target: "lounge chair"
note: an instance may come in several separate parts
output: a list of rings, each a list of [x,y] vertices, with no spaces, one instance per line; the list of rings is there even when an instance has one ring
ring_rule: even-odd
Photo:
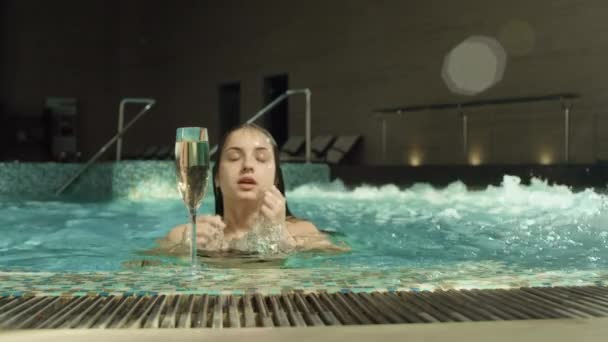
[[[153,145],[152,146],[148,146],[144,151],[144,152],[141,157],[145,160],[155,159],[155,156],[160,147]]]
[[[311,161],[314,162],[323,162],[325,158],[325,154],[331,145],[335,137],[328,135],[324,136],[317,136],[312,139],[311,144],[311,154],[312,152]],[[294,162],[305,162],[306,158],[305,153],[305,148],[302,148],[302,152],[300,152],[296,155],[281,154],[281,161]],[[306,144],[303,142],[303,147]]]
[[[361,139],[361,136],[357,135],[355,136],[339,136],[334,143],[327,152],[325,160],[329,163],[333,164],[337,164],[343,161],[343,160],[356,145]]]
[[[302,150],[304,146],[305,140],[303,136],[293,136],[288,138],[287,142],[282,146],[280,150],[279,155],[281,161],[289,161],[294,158],[298,156]]]
[[[141,146],[131,152],[123,154],[122,159],[127,160],[134,160],[141,159],[143,154],[145,150],[145,147]]]
[[[166,145],[162,145],[158,150],[155,155],[155,159],[164,160],[169,159],[170,155],[171,157],[172,150],[172,146]]]
[[[316,136],[311,142],[311,148],[313,156],[313,161],[317,161],[317,162],[325,160],[325,153],[327,152],[335,138],[329,134],[324,136]]]

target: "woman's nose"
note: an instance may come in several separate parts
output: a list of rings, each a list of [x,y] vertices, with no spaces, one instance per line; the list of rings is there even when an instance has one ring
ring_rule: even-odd
[[[244,157],[246,158],[243,158],[242,170],[243,172],[248,171],[253,171],[253,163],[252,163],[250,158]]]

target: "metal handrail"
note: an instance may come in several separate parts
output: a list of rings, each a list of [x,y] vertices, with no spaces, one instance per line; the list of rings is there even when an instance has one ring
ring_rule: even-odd
[[[85,171],[115,142],[117,142],[116,160],[120,161],[122,149],[122,137],[126,131],[150,109],[156,102],[154,99],[140,98],[125,98],[120,103],[118,126],[118,132],[92,157],[87,162],[84,166],[58,189],[55,194],[60,195],[68,187]],[[264,115],[282,101],[290,96],[300,94],[304,94],[306,98],[305,119],[305,139],[306,163],[310,163],[311,157],[311,90],[307,88],[305,89],[298,89],[288,90],[264,107],[253,116],[245,122],[252,123]],[[124,106],[128,103],[146,103],[147,105],[131,120],[122,129],[122,125],[124,118]],[[218,146],[217,144],[210,150],[210,156],[217,152]]]
[[[372,115],[380,118],[381,122],[382,156],[386,161],[387,144],[386,140],[387,132],[386,117],[395,115],[401,117],[407,113],[423,111],[456,109],[460,115],[462,120],[462,134],[463,152],[466,159],[468,152],[468,117],[463,108],[516,104],[546,101],[559,101],[564,114],[564,159],[567,164],[569,160],[570,111],[572,107],[571,101],[578,99],[582,96],[576,93],[560,93],[540,96],[516,97],[502,98],[472,101],[460,103],[451,103],[420,105],[378,109],[374,110]]]
[[[134,104],[138,104],[155,105],[155,99],[145,98],[125,98],[121,100],[119,107],[119,111],[118,124],[117,132],[122,131],[124,122],[124,109],[125,105],[130,103]],[[117,139],[116,146],[116,161],[120,161],[122,153],[122,135]]]
[[[107,143],[103,145],[97,153],[89,159],[85,165],[67,181],[56,191],[55,195],[60,195],[64,191],[97,160],[112,144],[120,139],[130,127],[144,115],[156,102],[155,100],[151,99],[146,99],[148,101],[146,106],[132,119],[110,139]],[[123,100],[121,103],[121,115],[122,113],[122,106],[124,105]],[[137,103],[143,103],[142,101]],[[120,122],[119,125],[120,128]]]
[[[432,104],[409,106],[405,106],[390,108],[377,109],[372,112],[376,115],[403,114],[407,112],[453,109],[459,110],[463,108],[474,107],[513,104],[546,101],[560,101],[577,99],[581,97],[581,95],[576,93],[556,93],[558,94],[553,94],[538,96],[516,97],[500,98],[480,100],[470,101],[458,103],[450,103]]]
[[[286,92],[279,96],[259,111],[256,114],[246,121],[246,123],[252,123],[267,113],[271,109],[287,98],[292,95],[303,94],[306,96],[305,123],[305,153],[306,163],[310,163],[311,157],[311,93],[310,89],[306,88],[307,89],[299,89],[287,90]],[[217,144],[210,150],[210,156],[216,153],[218,148]]]

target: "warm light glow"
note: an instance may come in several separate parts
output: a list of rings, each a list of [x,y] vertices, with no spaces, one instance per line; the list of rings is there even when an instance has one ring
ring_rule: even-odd
[[[482,163],[482,159],[481,156],[479,152],[475,151],[476,152],[471,152],[469,156],[469,163],[474,166],[480,165]]]
[[[553,162],[553,157],[551,153],[544,151],[546,152],[541,152],[539,159],[540,164],[545,165],[552,164]]]
[[[414,151],[410,151],[408,157],[409,165],[412,166],[420,166],[422,161],[422,157],[420,152],[415,150]]]

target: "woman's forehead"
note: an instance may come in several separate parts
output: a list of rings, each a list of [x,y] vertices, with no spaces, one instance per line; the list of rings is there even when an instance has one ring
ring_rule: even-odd
[[[226,140],[225,145],[225,149],[233,147],[244,148],[250,147],[251,148],[256,148],[265,147],[272,150],[272,144],[269,138],[263,133],[255,129],[243,128],[244,129],[239,129],[231,133]]]

